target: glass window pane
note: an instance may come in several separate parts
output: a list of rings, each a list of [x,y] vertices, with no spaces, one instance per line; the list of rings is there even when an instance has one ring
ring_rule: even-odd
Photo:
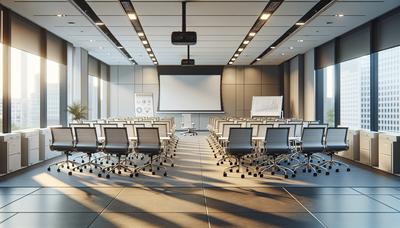
[[[378,53],[378,131],[400,132],[400,74],[399,76],[400,68],[400,47],[397,47],[385,50]]]
[[[47,125],[50,126],[56,125],[60,124],[60,72],[61,74],[60,68],[60,64],[57,63],[53,61],[47,60],[47,81],[46,79],[47,87]]]
[[[40,57],[11,47],[11,129],[14,130],[40,127]]]
[[[335,117],[335,67],[333,66],[329,66],[325,68],[324,68],[323,72],[324,78],[324,102],[323,107],[324,119],[324,123],[328,123],[330,126],[334,126],[335,122],[334,115]]]
[[[340,124],[351,128],[360,129],[370,129],[370,56],[364,56],[359,58],[347,61],[340,64]]]
[[[99,92],[99,81],[97,77],[89,75],[88,78],[88,94],[89,98],[88,111],[88,116],[89,120],[93,120],[98,119],[98,112]]]

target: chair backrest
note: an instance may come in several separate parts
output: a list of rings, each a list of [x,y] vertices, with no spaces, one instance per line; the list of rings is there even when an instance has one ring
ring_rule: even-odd
[[[97,136],[96,129],[95,127],[77,127],[73,130],[75,130],[76,140],[76,144],[77,146],[83,144],[91,146],[97,146],[98,144],[98,140]]]
[[[114,123],[108,123],[106,124],[100,124],[100,129],[101,129],[100,133],[101,135],[99,136],[104,137],[105,137],[105,133],[104,129],[107,128],[111,127],[112,128],[118,127],[118,124]]]
[[[127,149],[129,146],[129,141],[127,131],[128,130],[124,127],[118,128],[120,127],[108,127],[104,129],[105,133],[105,145],[114,144],[112,145],[126,146]]]
[[[303,145],[311,144],[316,145],[323,145],[323,140],[325,129],[322,127],[318,127],[320,128],[315,127],[309,128],[311,127],[305,127],[307,128],[303,128],[302,140],[301,140]]]
[[[153,129],[154,128],[158,128],[159,130],[159,136],[162,137],[167,137],[168,135],[167,129],[167,125],[165,124],[152,124]]]
[[[272,124],[262,124],[258,125],[257,137],[260,137],[265,138],[266,134],[268,128],[272,128],[275,126]]]
[[[325,140],[326,146],[340,146],[338,145],[346,146],[347,144],[347,136],[348,128],[346,127],[339,127],[333,128],[335,127],[331,127],[327,129],[326,136]]]
[[[123,127],[125,127],[127,130],[128,137],[136,137],[136,129],[137,127],[141,127],[143,128],[146,126],[143,124],[124,124]]]
[[[144,128],[138,127],[137,129],[136,127],[137,143],[139,145],[160,145],[159,129],[157,128]]]
[[[236,128],[232,127],[234,128],[230,128],[229,139],[229,147],[238,145],[243,146],[252,146],[252,128]]]
[[[307,127],[310,128],[324,128],[324,134],[325,136],[328,126],[328,124],[315,124],[309,123]]]
[[[222,135],[224,137],[229,137],[230,132],[230,128],[234,127],[236,128],[240,128],[241,126],[241,124],[234,124],[228,123],[230,124],[223,124],[223,128]]]
[[[217,132],[220,133],[222,133],[223,129],[223,125],[226,124],[234,124],[234,122],[232,121],[222,121],[218,122],[218,128]]]
[[[288,137],[295,137],[295,135],[296,125],[294,124],[279,124],[279,128],[289,128],[289,133]]]
[[[193,125],[192,118],[191,114],[182,114],[182,128],[186,129],[189,128],[193,128]]]
[[[50,128],[52,137],[52,141],[51,144],[56,144],[65,146],[69,146],[73,147],[74,143],[73,132],[71,127],[53,127],[55,128]]]
[[[266,133],[265,142],[265,146],[267,149],[268,151],[268,145],[274,145],[274,149],[275,148],[278,146],[282,146],[283,149],[287,149],[289,146],[289,140],[290,128],[286,127],[280,127],[278,128],[268,128]]]

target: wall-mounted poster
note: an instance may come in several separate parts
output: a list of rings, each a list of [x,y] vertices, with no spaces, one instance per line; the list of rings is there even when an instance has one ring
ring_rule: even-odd
[[[135,93],[135,116],[138,117],[152,117],[154,116],[153,103],[153,94],[151,93]]]

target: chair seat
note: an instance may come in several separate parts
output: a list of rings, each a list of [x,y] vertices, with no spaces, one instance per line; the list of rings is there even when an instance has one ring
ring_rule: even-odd
[[[82,144],[78,143],[76,146],[76,150],[81,152],[92,153],[96,153],[98,150],[97,144],[95,147],[93,144]]]
[[[276,144],[269,144],[264,148],[266,148],[266,152],[269,154],[280,154],[289,153],[290,151],[290,147],[286,145]]]
[[[348,145],[344,145],[346,144],[342,145],[327,145],[325,149],[325,150],[329,152],[340,151],[347,150],[349,149]]]
[[[72,151],[74,148],[74,146],[70,144],[57,143],[53,143],[50,147],[51,150],[56,151]]]
[[[325,149],[323,145],[316,143],[303,143],[302,146],[302,152],[309,153],[309,152],[314,153],[315,151],[315,153],[324,151],[324,149]]]
[[[162,148],[158,145],[139,145],[135,148],[138,152],[143,153],[158,153],[161,149]]]
[[[231,154],[236,154],[241,155],[251,153],[253,149],[253,147],[248,145],[229,145],[231,146],[227,147],[227,152]]]
[[[123,154],[121,153],[125,154],[129,152],[129,147],[128,145],[114,144],[107,144],[104,148],[105,152],[110,153],[118,153]]]

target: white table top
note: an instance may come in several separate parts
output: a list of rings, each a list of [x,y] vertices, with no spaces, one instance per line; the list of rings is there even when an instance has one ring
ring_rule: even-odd
[[[160,137],[161,142],[162,141],[169,140],[172,138],[168,137]],[[137,141],[137,137],[128,137],[129,141]],[[98,137],[98,140],[102,142],[103,141],[105,140],[105,137]]]

